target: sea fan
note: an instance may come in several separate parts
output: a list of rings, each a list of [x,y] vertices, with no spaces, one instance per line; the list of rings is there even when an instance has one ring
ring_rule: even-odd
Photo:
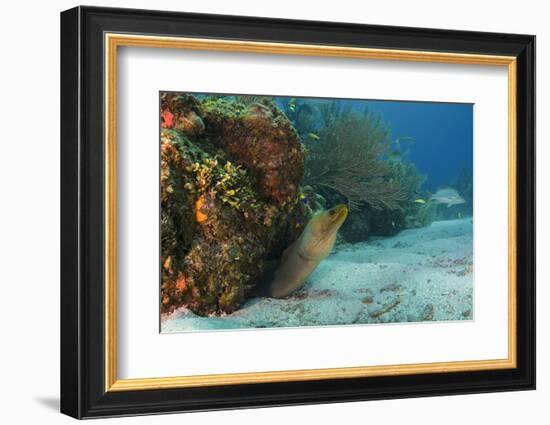
[[[406,191],[399,182],[387,178],[390,172],[388,165],[382,158],[389,148],[389,129],[377,114],[368,113],[363,116],[352,113],[348,113],[332,122],[319,133],[320,139],[310,150],[307,161],[304,183],[311,186],[336,191],[346,199],[350,210],[358,210],[362,204],[368,204],[374,209],[399,209],[399,202],[405,200],[407,196]]]

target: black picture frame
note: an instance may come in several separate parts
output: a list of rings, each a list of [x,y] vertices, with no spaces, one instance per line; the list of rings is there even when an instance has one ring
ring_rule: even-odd
[[[535,389],[535,37],[530,35],[504,34],[321,22],[89,7],[77,7],[61,13],[61,403],[61,412],[76,418],[82,418],[304,404]],[[289,43],[514,56],[517,60],[517,366],[512,369],[286,382],[113,392],[105,391],[104,288],[105,255],[104,180],[105,176],[104,151],[104,32],[129,33]]]

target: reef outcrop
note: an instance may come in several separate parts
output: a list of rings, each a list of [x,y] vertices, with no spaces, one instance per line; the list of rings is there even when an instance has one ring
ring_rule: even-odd
[[[278,205],[284,205],[295,200],[298,193],[298,185],[303,176],[305,159],[299,137],[292,125],[285,115],[271,103],[254,103],[245,107],[226,100],[217,99],[204,102],[204,120],[210,132],[211,139],[248,171],[256,181],[260,195]]]
[[[299,184],[304,172],[304,154],[299,137],[285,115],[269,102],[247,104],[214,97],[201,99],[186,94],[168,93],[161,96],[161,267],[162,275],[161,298],[161,312],[168,313],[183,305],[199,315],[231,313],[243,303],[256,286],[271,260],[279,258],[283,251],[300,235],[311,211],[306,196],[300,191]]]

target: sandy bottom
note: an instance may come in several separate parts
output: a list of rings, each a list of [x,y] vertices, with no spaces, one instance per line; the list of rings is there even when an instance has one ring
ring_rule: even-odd
[[[310,276],[303,288],[286,299],[257,298],[249,300],[238,312],[221,317],[200,317],[185,309],[180,309],[162,320],[161,332],[176,332],[200,330],[357,324],[459,320],[471,320],[473,316],[473,252],[471,219],[435,222],[427,228],[405,230],[395,237],[374,240],[356,244],[340,245],[318,267]]]

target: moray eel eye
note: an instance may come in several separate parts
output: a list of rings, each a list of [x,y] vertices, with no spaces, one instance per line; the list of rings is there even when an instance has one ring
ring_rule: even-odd
[[[330,215],[333,215],[337,212],[333,209],[331,209],[329,212]]]

